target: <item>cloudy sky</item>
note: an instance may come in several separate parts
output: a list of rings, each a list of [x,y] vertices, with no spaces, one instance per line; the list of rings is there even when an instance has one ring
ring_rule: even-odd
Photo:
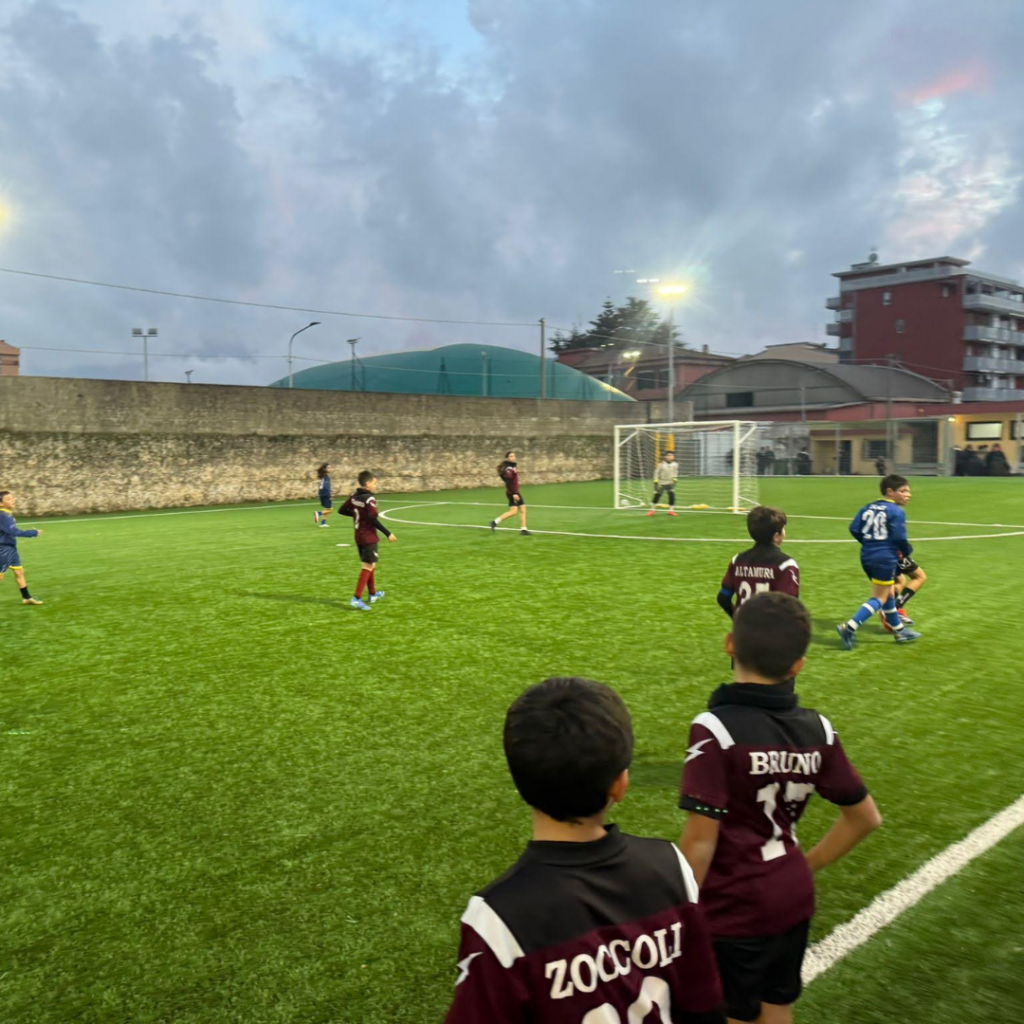
[[[693,296],[678,314],[688,342],[727,352],[754,351],[766,343],[824,339],[824,299],[836,290],[831,274],[878,247],[883,262],[948,253],[974,259],[982,270],[1024,278],[1024,71],[1024,5],[1017,0],[961,5],[925,0],[777,0],[137,0],[0,0],[0,267],[270,304],[394,316],[568,325],[589,319],[606,297],[623,300],[635,275],[687,276]],[[157,351],[181,356],[151,360],[152,378],[261,384],[283,375],[288,336],[313,318],[324,322],[298,338],[296,351],[309,359],[345,358],[347,338],[359,335],[362,354],[467,341],[536,348],[533,328],[426,324],[221,305],[0,273],[0,337],[22,347],[28,374],[139,377],[139,357],[43,351],[48,347],[130,352],[132,327],[159,328]]]

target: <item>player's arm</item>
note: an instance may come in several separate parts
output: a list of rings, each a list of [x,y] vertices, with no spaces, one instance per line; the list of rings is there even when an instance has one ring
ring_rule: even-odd
[[[514,962],[509,966],[504,966],[490,947],[471,926],[463,924],[463,934],[457,966],[459,971],[452,1004],[445,1018],[445,1024],[523,1024],[534,1018],[530,1012],[530,995]]]
[[[723,585],[717,595],[717,602],[725,613],[731,618],[733,617],[735,612],[734,603],[735,592]]]
[[[351,498],[348,498],[338,510],[338,514],[352,518],[356,516],[352,505]]]
[[[840,815],[826,834],[807,854],[807,861],[812,871],[816,872],[842,858],[872,832],[882,825],[882,817],[872,796],[869,794],[856,804],[840,807]]]
[[[14,518],[8,514],[4,513],[0,515],[0,534],[7,538],[9,543],[13,544],[17,538],[32,538],[37,537],[40,531],[35,529],[26,530],[22,530],[16,527]]]
[[[909,558],[912,554],[913,548],[907,536],[907,527],[905,514],[900,508],[898,516],[891,517],[890,524],[890,538],[896,545],[903,556]]]
[[[862,542],[861,525],[861,515],[859,511],[849,525],[848,529],[850,533],[858,542]]]
[[[385,535],[389,540],[396,539],[392,533],[380,520],[376,501],[373,497],[367,500],[366,507],[368,523],[372,528],[377,530]]]
[[[679,847],[693,871],[698,885],[702,885],[712,862],[717,846],[720,827],[719,820],[696,810],[690,810],[679,841]]]

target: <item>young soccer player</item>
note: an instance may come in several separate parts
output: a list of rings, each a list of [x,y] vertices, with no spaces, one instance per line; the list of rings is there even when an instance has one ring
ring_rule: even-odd
[[[338,512],[354,520],[355,539],[361,563],[361,571],[353,597],[350,603],[351,607],[366,611],[371,610],[370,606],[383,598],[386,592],[376,589],[375,576],[376,565],[379,559],[378,546],[378,531],[384,534],[391,543],[397,540],[397,536],[380,521],[375,493],[377,489],[377,478],[370,470],[359,473],[357,490],[347,499]],[[369,605],[361,599],[365,587],[369,597]]]
[[[801,993],[801,971],[810,920],[815,910],[813,874],[842,857],[882,823],[875,803],[846,755],[831,722],[814,711],[799,707],[794,681],[804,665],[811,634],[811,617],[798,599],[783,593],[764,593],[745,601],[736,613],[725,651],[734,658],[734,683],[721,686],[710,696],[709,709],[693,719],[682,779],[680,807],[689,813],[679,843],[697,878],[715,949],[729,1022],[791,1023],[792,1005]],[[811,795],[816,792],[840,808],[840,815],[825,836],[804,855],[794,831]]]
[[[515,451],[508,451],[503,462],[498,465],[497,469],[499,477],[504,482],[509,506],[509,510],[493,520],[489,523],[492,533],[506,519],[518,513],[520,521],[520,533],[524,536],[530,536],[527,526],[527,509],[520,492]]]
[[[655,488],[648,516],[653,516],[663,495],[667,496],[669,504],[668,514],[672,516],[678,515],[674,510],[675,500],[675,484],[678,477],[679,468],[673,451],[666,451],[655,470],[654,484]]]
[[[328,527],[327,518],[333,508],[332,493],[332,486],[330,474],[330,466],[327,462],[318,467],[317,473],[319,481],[318,488],[318,495],[321,505],[321,509],[314,512],[314,519],[317,526]]]
[[[922,635],[910,629],[913,621],[900,616],[894,594],[894,586],[900,559],[911,557],[913,549],[907,537],[905,506],[912,498],[908,480],[893,473],[880,481],[882,499],[868,504],[858,511],[849,526],[849,531],[860,544],[861,565],[872,583],[872,595],[849,620],[835,627],[845,649],[852,650],[858,628],[881,609],[898,643],[904,643],[918,639]]]
[[[9,569],[13,571],[16,583],[19,588],[23,604],[36,606],[44,604],[41,600],[32,597],[27,586],[25,574],[17,546],[17,538],[33,538],[39,536],[42,531],[37,529],[23,530],[19,529],[13,514],[16,504],[15,495],[9,491],[3,489],[0,493],[0,581]]]
[[[463,917],[455,995],[445,1024],[625,1024],[654,1020],[682,1024],[724,1022],[718,1008],[722,996],[692,869],[670,842],[626,835],[605,820],[610,809],[626,795],[633,745],[631,721],[622,699],[604,684],[577,678],[553,678],[528,689],[510,706],[504,726],[504,746],[511,777],[522,798],[533,808],[533,838],[516,864],[470,900]]]
[[[799,564],[780,549],[786,536],[787,516],[782,510],[767,506],[757,506],[747,514],[747,531],[755,542],[752,547],[734,556],[722,581],[717,599],[724,612],[732,618],[737,608],[755,594],[766,592],[783,592],[799,598]]]

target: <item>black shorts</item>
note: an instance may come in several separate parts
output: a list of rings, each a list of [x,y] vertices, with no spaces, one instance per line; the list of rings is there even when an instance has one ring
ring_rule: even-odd
[[[511,494],[507,494],[509,507],[522,507],[525,503],[521,495],[516,496]]]
[[[359,545],[358,549],[361,562],[369,564],[375,563],[379,560],[378,547],[378,543],[374,543],[369,545]]]
[[[781,935],[753,938],[714,938],[714,949],[724,992],[724,1009],[728,1017],[740,1021],[756,1021],[760,1015],[762,1002],[782,1006],[795,1003],[802,991],[801,969],[808,941],[809,923],[808,919]]]
[[[905,575],[912,576],[920,569],[918,565],[911,557],[901,557],[898,562],[898,568],[900,573]]]

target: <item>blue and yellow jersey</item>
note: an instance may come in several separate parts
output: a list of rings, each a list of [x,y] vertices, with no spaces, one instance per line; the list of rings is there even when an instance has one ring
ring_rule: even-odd
[[[903,508],[890,499],[883,498],[866,505],[859,510],[849,525],[849,531],[862,546],[862,559],[876,556],[909,557],[913,550],[907,536],[906,514]]]
[[[0,510],[0,547],[17,548],[17,538],[32,538],[38,536],[38,530],[22,530],[18,528],[14,516],[6,510]]]

